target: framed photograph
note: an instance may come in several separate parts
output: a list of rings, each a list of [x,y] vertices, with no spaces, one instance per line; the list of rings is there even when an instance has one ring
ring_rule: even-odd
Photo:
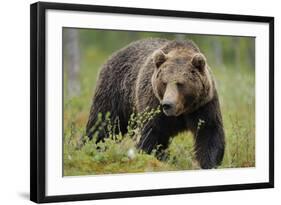
[[[176,194],[267,188],[274,188],[274,17],[223,14],[104,6],[39,2],[31,5],[31,128],[31,139],[30,196],[31,200],[38,203]]]

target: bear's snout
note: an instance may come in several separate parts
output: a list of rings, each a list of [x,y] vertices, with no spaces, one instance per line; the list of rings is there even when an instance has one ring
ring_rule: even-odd
[[[175,111],[176,111],[175,107],[176,107],[174,103],[170,101],[163,101],[162,104],[162,108],[164,113],[168,116],[172,116],[176,114]]]
[[[162,105],[163,109],[167,111],[172,109],[174,106],[172,102],[166,101],[162,103]]]

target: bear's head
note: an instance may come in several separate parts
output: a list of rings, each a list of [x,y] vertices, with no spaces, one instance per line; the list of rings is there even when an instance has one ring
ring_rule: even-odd
[[[195,51],[190,49],[173,49],[166,53],[162,49],[156,50],[153,55],[154,72],[152,76],[152,85],[154,94],[158,99],[162,107],[164,113],[168,116],[178,116],[184,113],[190,113],[197,109],[211,100],[214,94],[214,82],[211,75],[211,71],[210,71],[204,56],[199,50]]]

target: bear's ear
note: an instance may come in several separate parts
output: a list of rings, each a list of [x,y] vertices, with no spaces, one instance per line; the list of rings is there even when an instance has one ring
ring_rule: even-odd
[[[153,58],[154,63],[156,66],[156,68],[158,68],[166,61],[167,57],[167,55],[160,49],[158,50],[154,53]]]
[[[203,54],[199,53],[198,53],[196,54],[195,54],[192,58],[191,62],[193,66],[197,68],[201,71],[203,71],[205,67],[206,63],[206,59]]]

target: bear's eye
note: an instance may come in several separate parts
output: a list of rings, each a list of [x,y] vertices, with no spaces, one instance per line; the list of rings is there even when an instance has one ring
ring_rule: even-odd
[[[178,82],[176,83],[177,87],[181,88],[179,87],[183,87],[183,83]]]
[[[191,73],[194,74],[196,73],[196,70],[191,70]]]
[[[162,84],[165,88],[167,84],[166,82],[162,82]]]

